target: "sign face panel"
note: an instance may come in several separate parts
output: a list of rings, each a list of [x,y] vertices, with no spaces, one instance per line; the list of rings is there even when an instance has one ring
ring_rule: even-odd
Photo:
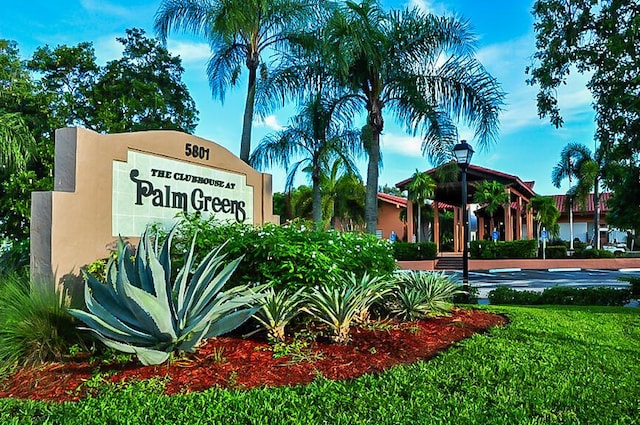
[[[141,234],[149,223],[160,223],[167,228],[176,222],[176,215],[181,212],[190,213],[200,213],[204,219],[212,216],[219,221],[243,222],[253,223],[253,187],[247,186],[245,175],[228,172],[168,158],[130,150],[127,156],[127,162],[113,161],[112,221],[112,236]]]
[[[55,281],[68,294],[75,306],[81,307],[84,297],[84,282],[79,268],[109,256],[120,236],[135,245],[149,224],[160,224],[166,228],[172,227],[182,213],[195,213],[222,223],[227,222],[261,225],[268,222],[280,222],[272,211],[271,176],[255,170],[228,150],[212,141],[176,131],[147,131],[135,133],[101,134],[82,128],[57,129],[55,142],[54,191],[32,193],[31,224],[31,274],[33,281]]]
[[[492,239],[493,241],[497,241],[499,238],[499,232],[496,230],[495,229],[492,233]]]

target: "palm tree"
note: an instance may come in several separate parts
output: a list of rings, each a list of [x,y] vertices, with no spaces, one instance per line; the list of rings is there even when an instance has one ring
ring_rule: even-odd
[[[285,187],[290,189],[299,170],[307,170],[311,175],[313,194],[313,220],[319,228],[322,223],[322,207],[321,176],[333,159],[339,158],[346,169],[353,173],[357,173],[352,157],[359,154],[359,146],[360,132],[349,128],[349,117],[342,114],[340,99],[324,99],[321,94],[317,94],[306,103],[300,113],[292,119],[291,125],[284,130],[265,137],[252,154],[249,163],[257,168],[263,168],[267,166],[279,165],[289,170],[286,181]],[[298,159],[295,163],[291,165],[292,158]]]
[[[332,164],[322,167],[323,171],[320,176],[320,183],[324,221],[334,229],[337,219],[358,223],[361,221],[359,211],[363,210],[364,192],[359,200],[360,190],[358,189],[364,188],[360,176],[352,170],[345,166],[344,161],[338,157],[334,159]]]
[[[154,27],[158,35],[165,41],[171,30],[180,30],[201,35],[209,41],[214,54],[206,67],[213,95],[219,97],[223,102],[227,87],[238,85],[243,65],[248,71],[247,93],[244,112],[240,154],[241,159],[248,163],[251,147],[251,131],[254,112],[256,88],[259,73],[264,76],[267,72],[267,67],[260,57],[267,51],[279,51],[287,46],[287,33],[303,23],[313,15],[311,11],[314,2],[309,0],[162,0],[155,17]]]
[[[554,198],[550,196],[536,196],[531,199],[528,208],[535,212],[534,219],[538,224],[538,241],[540,238],[541,231],[544,226],[549,233],[549,234],[555,237],[559,234],[559,226],[557,221],[560,215],[560,211],[557,209]]]
[[[460,118],[476,129],[476,135],[483,147],[495,138],[498,121],[498,114],[504,95],[495,79],[489,75],[473,55],[474,41],[466,23],[453,18],[426,15],[417,9],[385,12],[375,0],[362,0],[361,4],[347,1],[328,20],[323,36],[330,44],[330,60],[336,67],[342,82],[352,90],[354,96],[361,101],[367,112],[366,137],[365,143],[369,156],[367,173],[366,216],[367,232],[375,233],[377,218],[377,194],[380,156],[380,136],[384,128],[384,109],[392,109],[397,119],[405,124],[414,133],[423,132],[423,152],[436,161],[450,156],[451,149],[457,141],[457,131],[453,118]]]
[[[581,209],[585,209],[591,192],[593,189],[594,213],[594,231],[592,243],[596,248],[600,248],[599,231],[600,224],[599,213],[599,193],[600,179],[602,172],[602,154],[599,152],[592,154],[591,150],[583,144],[575,143],[569,143],[561,153],[561,160],[554,168],[552,172],[552,182],[557,188],[566,176],[571,180],[572,176],[576,177],[577,181],[575,186],[571,187],[567,194],[571,199],[575,199],[578,203]]]
[[[566,198],[569,200],[567,207],[569,211],[570,231],[570,250],[574,250],[573,215],[573,207],[575,199],[575,190],[572,184],[573,177],[577,177],[574,165],[576,160],[575,156],[578,151],[575,149],[578,144],[570,143],[562,151],[558,162],[554,167],[552,171],[552,182],[556,188],[560,188],[562,181],[566,178],[568,178],[570,187],[566,194]]]
[[[428,173],[422,173],[416,169],[411,181],[407,186],[408,197],[410,200],[418,205],[418,222],[417,243],[421,242],[422,227],[421,220],[421,213],[422,207],[426,200],[430,199],[434,196],[436,185],[435,181]]]
[[[474,195],[474,202],[484,205],[485,210],[489,213],[490,219],[490,235],[494,228],[494,215],[499,207],[510,208],[508,204],[510,201],[510,196],[505,190],[505,185],[493,180],[490,181],[486,180],[476,185],[476,191]]]
[[[21,170],[25,168],[36,142],[24,121],[18,113],[0,113],[0,167],[10,170]]]

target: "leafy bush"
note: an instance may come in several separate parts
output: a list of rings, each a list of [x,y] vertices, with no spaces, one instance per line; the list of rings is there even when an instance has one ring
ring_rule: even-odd
[[[557,286],[545,289],[541,292],[514,289],[504,286],[500,286],[489,292],[488,296],[490,304],[515,305],[571,305],[594,306],[623,306],[629,303],[631,296],[631,291],[628,289],[619,289],[604,287],[582,288],[563,287]]]
[[[55,286],[52,281],[36,285],[31,288],[29,282],[24,277],[16,275],[7,275],[2,278],[0,297],[0,376],[15,364],[24,365],[30,365],[53,360],[60,360],[69,352],[69,348],[74,345],[84,346],[84,342],[80,334],[75,327],[75,321],[66,311],[66,300],[54,290]]]
[[[537,250],[537,240],[499,241],[490,241],[483,240],[479,241],[470,241],[470,250],[471,258],[476,259],[497,259],[520,258],[535,258]]]
[[[395,242],[393,245],[394,253],[394,257],[396,260],[405,261],[432,260],[437,257],[437,251],[436,244],[432,242],[411,243],[405,242]]]
[[[546,258],[551,259],[560,259],[567,258],[567,247],[563,245],[555,245],[553,246],[547,246],[546,249]]]
[[[589,259],[600,258],[614,258],[615,256],[613,253],[602,249],[586,249],[578,250],[576,249],[573,256],[575,258]]]
[[[407,273],[398,273],[396,286],[391,293],[391,313],[405,320],[410,321],[426,317],[446,314],[453,306],[452,302],[455,295],[462,293],[460,286],[443,273],[437,272],[426,272],[412,271]]]
[[[260,227],[238,224],[222,224],[212,219],[204,220],[188,215],[178,228],[176,247],[180,250],[186,248],[185,241],[191,240],[197,232],[196,245],[197,249],[209,251],[210,247],[225,243],[228,254],[233,257],[244,256],[236,272],[229,282],[230,285],[274,282],[274,289],[289,289],[295,291],[302,287],[334,285],[335,281],[332,276],[336,272],[350,272],[360,275],[365,270],[374,275],[381,276],[388,275],[397,268],[393,256],[393,243],[370,234],[345,232],[314,230],[314,224],[304,221],[295,221],[287,225],[278,225],[267,223]]]
[[[221,292],[223,287],[240,262],[240,257],[223,266],[226,255],[221,253],[222,245],[210,252],[193,272],[195,238],[185,256],[184,265],[172,286],[170,249],[173,231],[169,233],[158,253],[154,250],[148,232],[144,231],[132,262],[133,248],[120,240],[118,244],[118,258],[109,261],[105,285],[90,274],[86,274],[85,301],[88,311],[73,309],[68,311],[75,317],[83,321],[94,334],[108,347],[124,352],[135,354],[143,364],[159,364],[167,360],[172,351],[193,351],[202,340],[231,331],[248,319],[259,308],[250,306],[259,298],[257,294],[245,287],[237,287]]]
[[[640,278],[636,277],[628,276],[623,276],[619,278],[620,281],[624,281],[629,282],[630,286],[630,294],[632,298],[636,299],[640,299]]]
[[[18,274],[25,277],[29,275],[30,247],[30,240],[26,240],[12,243],[0,249],[0,275]]]

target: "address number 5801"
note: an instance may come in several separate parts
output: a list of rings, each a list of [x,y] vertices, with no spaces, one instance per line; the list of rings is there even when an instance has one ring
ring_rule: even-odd
[[[198,158],[201,159],[209,160],[210,152],[210,148],[207,148],[186,142],[185,147],[185,155],[188,157]]]

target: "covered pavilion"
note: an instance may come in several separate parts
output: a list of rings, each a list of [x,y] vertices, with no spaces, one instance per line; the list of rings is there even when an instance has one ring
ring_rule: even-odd
[[[486,180],[494,180],[504,185],[510,200],[509,205],[505,204],[501,210],[496,212],[496,217],[502,217],[501,223],[500,239],[507,241],[526,239],[533,239],[533,212],[527,207],[532,197],[537,196],[533,189],[534,182],[523,182],[519,177],[475,165],[469,165],[467,170],[468,192],[467,206],[473,203],[473,198],[476,191],[476,184]],[[454,219],[454,252],[458,253],[463,251],[464,233],[461,182],[461,174],[455,163],[450,163],[424,172],[433,178],[436,183],[435,193],[433,197],[434,205],[447,204],[453,206]],[[476,213],[478,220],[478,230],[477,239],[481,240],[490,238],[492,229],[488,229],[488,216],[481,207]],[[440,252],[439,208],[434,208],[434,229],[433,233],[438,252]],[[414,235],[413,212],[413,203],[407,200],[407,235]],[[396,184],[400,190],[406,190],[413,178],[409,178]]]

